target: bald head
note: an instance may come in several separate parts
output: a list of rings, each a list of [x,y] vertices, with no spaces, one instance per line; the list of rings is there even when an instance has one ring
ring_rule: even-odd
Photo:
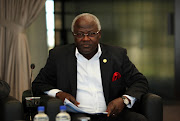
[[[72,23],[71,30],[73,33],[74,31],[74,26],[76,26],[78,28],[83,26],[84,27],[93,26],[93,25],[97,26],[98,31],[102,30],[101,29],[101,26],[99,21],[97,17],[92,14],[88,13],[84,13],[82,14],[81,14],[75,17]]]

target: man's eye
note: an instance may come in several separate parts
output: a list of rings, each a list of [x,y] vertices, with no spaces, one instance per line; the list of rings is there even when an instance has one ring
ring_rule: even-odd
[[[76,36],[78,37],[82,37],[84,35],[81,33],[77,33]]]
[[[82,36],[84,34],[80,33],[77,33],[77,36]]]
[[[93,36],[97,34],[93,32],[94,33],[88,33],[89,36]]]

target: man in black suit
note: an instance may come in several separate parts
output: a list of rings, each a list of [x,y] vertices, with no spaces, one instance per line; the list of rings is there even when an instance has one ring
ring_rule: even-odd
[[[46,64],[44,68],[40,72],[33,83],[33,93],[36,95],[48,94],[48,95],[56,97],[64,101],[65,98],[70,99],[69,100],[83,110],[90,113],[97,113],[108,112],[108,115],[89,115],[92,121],[126,121],[146,121],[147,119],[142,115],[136,112],[133,112],[131,109],[135,102],[138,102],[144,94],[148,92],[148,83],[145,77],[139,72],[135,66],[129,59],[127,55],[126,49],[120,47],[116,47],[103,44],[99,42],[101,35],[101,26],[99,21],[97,17],[92,14],[84,13],[79,15],[73,20],[71,29],[74,37],[75,43],[58,47],[56,47],[50,51],[48,59]],[[73,120],[75,114],[71,114]]]
[[[10,87],[9,86],[5,81],[1,80],[0,81],[0,99],[3,99],[9,95],[10,91]]]

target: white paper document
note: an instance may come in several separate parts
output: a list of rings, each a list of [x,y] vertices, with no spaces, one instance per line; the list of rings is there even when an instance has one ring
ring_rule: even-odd
[[[67,108],[67,112],[79,113],[83,113],[94,114],[106,114],[109,112],[95,113],[89,113],[82,110],[71,102],[67,99],[65,97],[64,104]]]

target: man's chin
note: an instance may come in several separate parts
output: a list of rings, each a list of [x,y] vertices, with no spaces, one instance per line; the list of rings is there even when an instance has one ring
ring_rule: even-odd
[[[80,53],[83,54],[90,54],[91,53],[91,49],[89,48],[84,48],[80,50]]]
[[[81,54],[84,55],[88,55],[92,52],[88,51],[82,51]]]

